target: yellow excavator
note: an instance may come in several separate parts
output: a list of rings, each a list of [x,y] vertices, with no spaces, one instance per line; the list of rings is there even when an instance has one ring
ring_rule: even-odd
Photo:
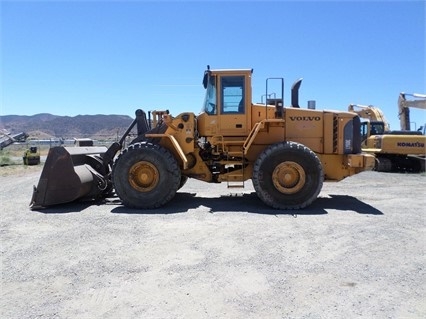
[[[362,119],[361,126],[362,150],[367,153],[372,154],[376,157],[375,171],[383,172],[418,172],[425,171],[426,151],[426,136],[419,131],[413,131],[409,130],[409,112],[408,108],[413,106],[425,108],[425,101],[410,103],[405,98],[405,94],[401,93],[398,101],[398,105],[401,122],[401,130],[390,130],[390,126],[383,113],[379,108],[372,105],[367,105],[349,104],[348,111],[359,115]],[[420,97],[425,95],[416,94]]]

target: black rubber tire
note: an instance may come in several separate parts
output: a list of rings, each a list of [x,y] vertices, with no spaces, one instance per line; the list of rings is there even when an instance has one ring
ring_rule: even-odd
[[[313,151],[301,144],[293,142],[281,142],[270,146],[262,152],[254,164],[252,180],[254,188],[259,198],[266,204],[276,209],[288,210],[305,208],[313,202],[321,191],[324,179],[324,175],[321,162]]]
[[[171,200],[175,195],[181,181],[181,173],[177,161],[169,151],[160,145],[146,142],[132,144],[124,150],[117,158],[113,165],[112,178],[116,193],[124,205],[131,208],[146,209],[151,209],[161,207]],[[140,175],[149,175],[152,177],[145,185],[142,177],[134,177],[139,174],[130,174],[136,170],[140,166]],[[145,174],[147,170],[149,174]],[[145,167],[147,168],[144,172]]]
[[[186,183],[188,181],[188,177],[183,175],[181,177],[180,183],[178,189],[178,190],[182,188]]]

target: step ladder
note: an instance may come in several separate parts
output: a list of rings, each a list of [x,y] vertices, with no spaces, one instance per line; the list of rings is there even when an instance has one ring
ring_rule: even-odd
[[[244,180],[244,169],[245,163],[244,152],[242,149],[241,151],[235,152],[228,152],[227,154],[228,160],[231,161],[229,158],[231,156],[235,157],[239,157],[243,160],[239,161],[235,161],[235,162],[231,164],[238,164],[242,166],[242,167],[241,171],[237,172],[233,172],[228,175],[227,184],[227,188],[243,188],[245,187]],[[235,180],[231,179],[235,178]]]
[[[229,140],[225,141],[223,136],[215,136],[214,138],[216,142],[215,144],[219,146],[219,151],[227,152],[227,160],[230,165],[241,165],[242,167],[241,171],[237,172],[232,172],[226,171],[229,173],[227,181],[227,188],[245,188],[244,179],[244,172],[245,158],[244,145],[246,142],[246,140]],[[235,151],[228,151],[231,145],[234,146],[238,146],[242,149]],[[229,157],[237,157],[241,158],[241,161],[234,161]]]

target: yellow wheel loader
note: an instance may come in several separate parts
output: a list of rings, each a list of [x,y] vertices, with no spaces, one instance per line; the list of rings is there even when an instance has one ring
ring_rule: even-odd
[[[228,187],[244,187],[244,183],[251,179],[257,195],[266,205],[278,209],[301,209],[311,204],[320,192],[324,181],[338,181],[374,167],[374,156],[361,153],[360,119],[357,115],[349,112],[301,109],[298,104],[298,90],[302,80],[297,81],[292,87],[292,105],[284,108],[284,78],[271,78],[266,80],[266,97],[271,96],[268,88],[274,80],[282,93],[262,103],[252,103],[251,69],[228,70],[212,70],[208,67],[203,76],[203,84],[206,94],[202,112],[198,116],[188,111],[173,117],[168,111],[153,111],[147,120],[145,111],[137,110],[135,119],[119,142],[115,143],[108,148],[84,147],[71,148],[61,147],[52,148],[48,156],[38,184],[34,189],[31,205],[33,209],[84,199],[96,199],[106,197],[114,191],[125,206],[137,209],[151,209],[161,207],[170,201],[190,177],[208,183],[227,183]],[[123,141],[135,125],[139,134],[127,147],[123,147]]]

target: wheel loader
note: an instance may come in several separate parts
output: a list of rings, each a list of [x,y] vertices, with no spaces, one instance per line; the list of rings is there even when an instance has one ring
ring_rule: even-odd
[[[292,85],[291,106],[284,108],[284,78],[267,78],[266,83],[266,97],[271,96],[270,88],[274,82],[281,92],[274,92],[275,98],[268,99],[263,103],[252,103],[252,69],[224,70],[214,70],[209,68],[204,72],[202,83],[206,93],[202,112],[197,115],[191,112],[185,112],[173,117],[168,110],[147,112],[137,109],[135,119],[120,139],[109,147],[55,147],[50,150],[38,184],[34,189],[31,204],[32,210],[84,199],[95,200],[109,196],[114,192],[125,206],[137,209],[155,209],[167,204],[190,177],[208,183],[227,183],[228,187],[243,187],[250,179],[258,196],[266,205],[281,210],[305,208],[315,200],[320,192],[324,181],[338,181],[374,167],[374,156],[361,153],[360,118],[351,112],[303,109],[298,106],[298,95],[301,79]],[[125,146],[124,141],[135,126],[137,130],[137,136]]]

